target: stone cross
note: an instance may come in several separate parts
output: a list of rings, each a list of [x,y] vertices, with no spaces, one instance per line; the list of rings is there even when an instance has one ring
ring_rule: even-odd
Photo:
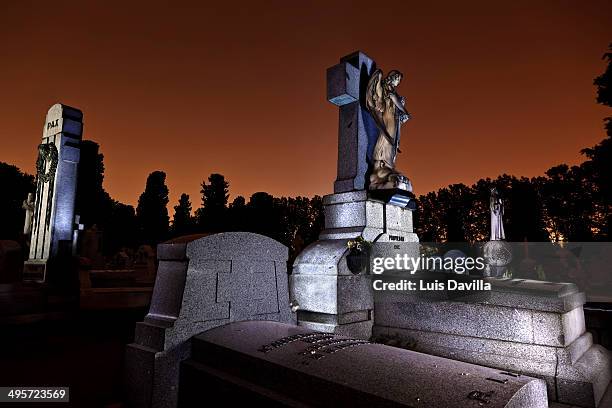
[[[375,69],[375,62],[362,52],[356,52],[341,58],[340,63],[327,70],[327,97],[329,101],[339,107],[338,151],[337,178],[334,184],[334,192],[339,193],[357,190],[364,190],[367,186],[368,157],[370,156],[378,134],[376,125],[362,102],[365,96],[365,92],[370,76]]]
[[[82,121],[83,115],[80,110],[56,103],[48,110],[43,130],[42,141],[38,148],[36,187],[29,258],[24,265],[24,281],[44,281],[49,260],[58,256],[70,256],[73,240],[75,199],[76,195],[78,165],[80,158],[80,143],[82,135]]]

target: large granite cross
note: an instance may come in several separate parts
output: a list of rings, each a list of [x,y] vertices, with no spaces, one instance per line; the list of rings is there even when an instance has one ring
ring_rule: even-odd
[[[368,158],[371,154],[378,134],[376,126],[370,115],[362,103],[369,78],[372,73],[376,68],[375,62],[362,52],[356,52],[341,58],[340,63],[327,70],[327,97],[329,101],[339,107],[338,153],[337,178],[334,184],[334,192],[337,193],[367,189]]]

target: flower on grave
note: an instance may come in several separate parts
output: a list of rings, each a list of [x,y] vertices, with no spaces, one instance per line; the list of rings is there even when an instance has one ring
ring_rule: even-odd
[[[361,236],[360,236],[356,238],[347,242],[347,247],[352,250],[354,250],[358,252],[362,252],[372,247],[372,243],[366,240]]]

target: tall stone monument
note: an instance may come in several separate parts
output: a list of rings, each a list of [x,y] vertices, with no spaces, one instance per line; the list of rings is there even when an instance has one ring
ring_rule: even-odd
[[[411,188],[406,177],[394,170],[395,158],[399,145],[399,125],[407,120],[403,107],[381,108],[383,112],[395,114],[387,122],[398,121],[395,126],[384,127],[382,119],[371,113],[376,109],[376,103],[372,103],[372,89],[378,88],[378,97],[400,101],[398,97],[387,98],[386,92],[392,93],[399,80],[395,79],[382,91],[379,82],[383,81],[381,71],[376,69],[374,61],[362,52],[356,52],[341,59],[340,63],[327,70],[327,96],[329,101],[339,107],[338,152],[337,178],[334,184],[334,193],[324,197],[325,227],[318,240],[303,251],[294,262],[292,277],[292,300],[298,311],[298,324],[314,330],[367,339],[371,334],[373,322],[373,300],[368,275],[352,273],[347,266],[348,242],[359,237],[371,242],[394,242],[398,247],[419,241],[413,230]]]
[[[38,156],[36,164],[36,188],[31,233],[29,258],[24,265],[23,280],[28,281],[44,282],[48,269],[49,263],[64,256],[68,257],[72,254],[73,233],[75,226],[75,205],[78,165],[80,157],[80,143],[82,135],[83,115],[80,110],[61,104],[55,104],[48,110],[43,130],[42,141],[38,147]]]

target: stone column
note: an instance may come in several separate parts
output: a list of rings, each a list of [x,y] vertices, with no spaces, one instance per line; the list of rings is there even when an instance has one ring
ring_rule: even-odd
[[[29,258],[24,265],[24,280],[31,281],[44,282],[49,261],[62,256],[69,256],[72,252],[72,245],[75,216],[74,212],[77,181],[77,172],[80,155],[80,143],[82,135],[83,115],[80,110],[56,103],[48,111],[44,125],[42,141],[38,148],[36,188]]]

